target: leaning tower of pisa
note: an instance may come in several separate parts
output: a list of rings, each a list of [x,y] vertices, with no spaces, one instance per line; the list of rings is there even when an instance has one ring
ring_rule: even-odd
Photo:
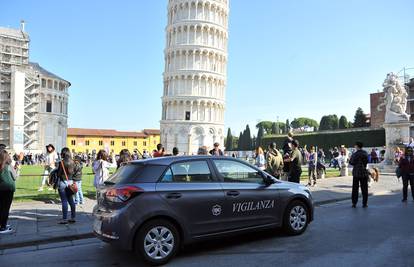
[[[168,152],[172,151],[173,147],[177,147],[181,153],[195,154],[200,146],[206,146],[210,149],[216,141],[223,146],[224,138],[224,119],[227,64],[228,20],[229,0],[168,0],[168,24],[166,28],[166,38],[164,84],[164,89],[162,101],[161,140]]]

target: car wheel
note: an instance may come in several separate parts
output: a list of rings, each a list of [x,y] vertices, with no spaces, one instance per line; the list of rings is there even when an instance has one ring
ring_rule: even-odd
[[[309,214],[308,207],[301,201],[295,200],[288,205],[285,211],[284,216],[284,228],[287,233],[291,235],[299,235],[303,233],[306,229],[309,223]]]
[[[135,252],[139,255],[143,257],[143,259],[152,265],[162,265],[167,263],[178,251],[180,244],[180,237],[177,228],[171,223],[169,221],[160,219],[147,222],[141,227],[135,240]]]

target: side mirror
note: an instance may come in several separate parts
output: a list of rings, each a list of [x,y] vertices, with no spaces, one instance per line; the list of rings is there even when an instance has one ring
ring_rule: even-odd
[[[275,183],[276,182],[274,178],[271,176],[265,173],[262,173],[263,179],[264,184],[267,186],[269,186]]]

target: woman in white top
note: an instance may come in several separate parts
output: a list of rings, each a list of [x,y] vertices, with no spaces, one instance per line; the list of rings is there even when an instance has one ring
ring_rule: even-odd
[[[114,159],[112,163],[108,162],[108,153],[104,150],[100,150],[97,155],[97,158],[93,163],[92,167],[95,174],[94,179],[94,187],[96,188],[100,185],[104,183],[109,177],[109,168],[114,168],[118,167]]]
[[[255,164],[259,169],[264,170],[266,169],[265,160],[265,158],[263,150],[260,146],[256,149],[256,153]]]
[[[56,168],[56,163],[58,159],[58,156],[53,145],[51,144],[50,144],[46,146],[47,153],[45,161],[44,172],[42,179],[41,186],[38,191],[43,191],[43,187],[45,186],[46,182],[47,181],[52,170]],[[49,190],[53,190],[53,188],[49,187]]]

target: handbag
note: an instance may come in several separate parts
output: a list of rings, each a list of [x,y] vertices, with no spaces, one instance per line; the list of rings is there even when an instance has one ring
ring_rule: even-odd
[[[78,191],[78,187],[76,183],[74,182],[70,184],[68,182],[68,187],[73,194],[76,194]],[[63,169],[65,176],[66,180],[69,182],[68,176],[65,169],[63,162],[63,159],[61,162],[61,165]]]

